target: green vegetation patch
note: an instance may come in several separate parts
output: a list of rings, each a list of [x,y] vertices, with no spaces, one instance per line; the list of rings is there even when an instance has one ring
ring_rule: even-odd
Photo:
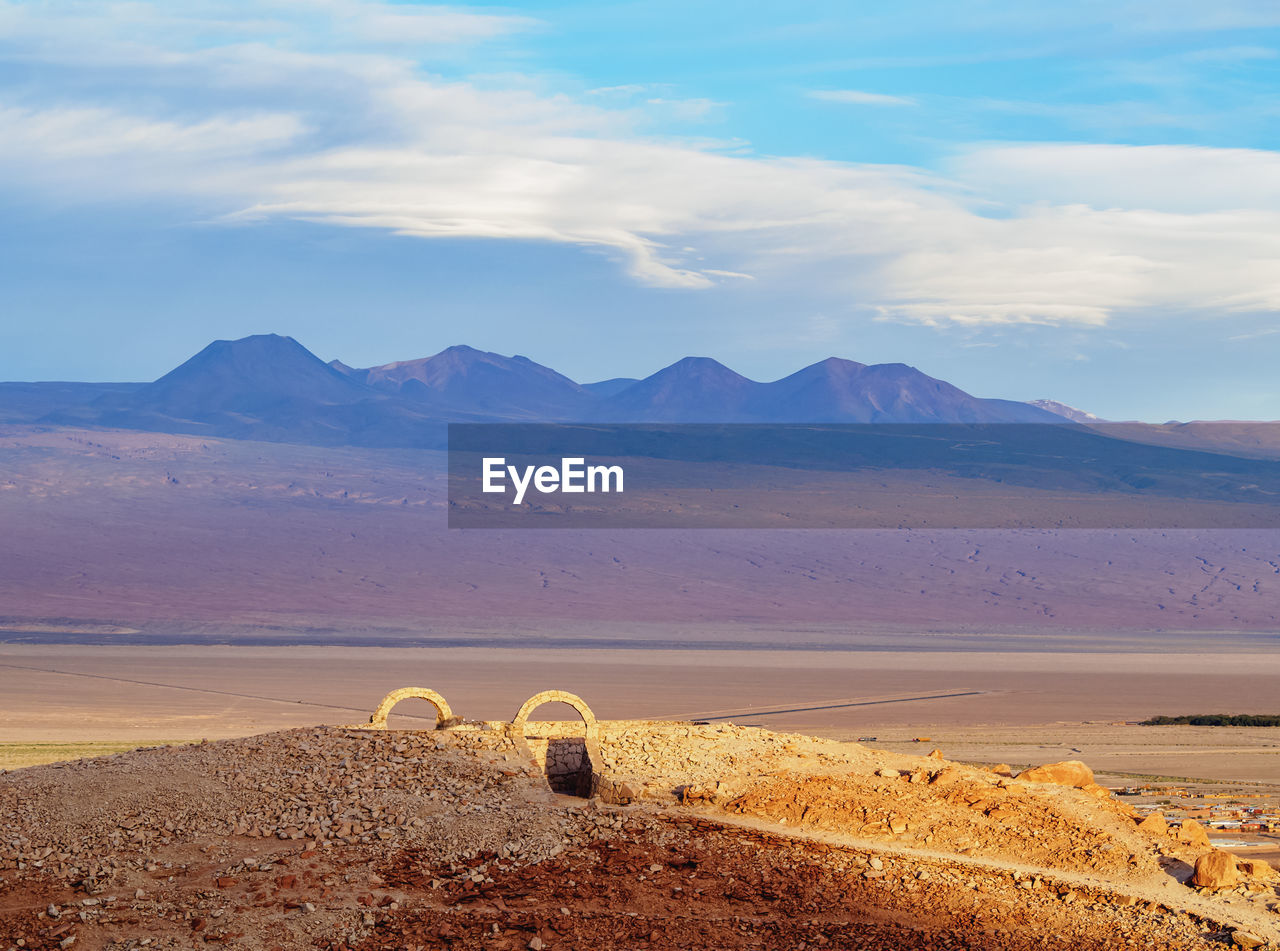
[[[1280,726],[1280,715],[1222,714],[1197,714],[1199,715],[1156,716],[1142,722],[1141,725],[1180,725],[1213,726],[1272,727]]]

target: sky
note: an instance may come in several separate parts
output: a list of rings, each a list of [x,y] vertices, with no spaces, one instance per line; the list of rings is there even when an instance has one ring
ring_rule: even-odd
[[[582,381],[648,374],[686,355],[712,356],[755,380],[775,379],[828,356],[910,364],[983,397],[1057,399],[1113,419],[1280,418],[1280,6],[1272,0],[1116,0],[1045,5],[1001,0],[896,3],[556,2],[450,6],[353,0],[43,0],[0,0],[0,379],[154,380],[211,341],[270,331],[293,336],[321,357],[361,367],[429,355],[455,343],[527,356]]]

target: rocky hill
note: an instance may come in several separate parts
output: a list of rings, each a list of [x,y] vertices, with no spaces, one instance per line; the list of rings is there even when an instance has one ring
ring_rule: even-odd
[[[1157,948],[1172,951],[1258,945],[1278,939],[1277,878],[1259,862],[1242,867],[1187,829],[1180,839],[1153,818],[1141,824],[1077,763],[1021,775],[840,743],[729,725],[649,722],[499,724],[451,721],[445,730],[411,731],[319,727],[193,746],[151,749],[0,774],[0,948],[158,948],[212,945],[242,948],[404,949],[862,948],[903,949]],[[588,776],[587,798],[562,793],[567,770]]]

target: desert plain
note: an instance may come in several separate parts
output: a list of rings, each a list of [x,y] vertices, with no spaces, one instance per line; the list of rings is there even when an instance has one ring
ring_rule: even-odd
[[[1266,690],[1279,671],[1268,652],[805,651],[58,645],[6,644],[0,652],[0,711],[8,770],[0,780],[0,929],[10,948],[134,948],[515,949],[746,948],[953,949],[1264,947],[1280,938],[1280,893],[1273,836],[1209,835],[1194,820],[1166,828],[1167,790],[1180,785],[1202,800],[1233,797],[1275,808],[1280,729],[1138,726],[1135,718],[1209,704],[1231,706],[1243,691]],[[367,728],[371,709],[392,687],[429,686],[447,698],[451,720],[425,699],[403,700],[382,730]],[[550,701],[522,728],[506,724],[526,698],[551,686],[582,696],[598,719],[586,727],[573,707]],[[1147,797],[1117,797],[1107,785],[1145,784]]]
[[[967,759],[1024,763],[1078,752],[1099,772],[1280,783],[1280,728],[1144,727],[1135,723],[1151,716],[1235,709],[1243,697],[1270,698],[1280,677],[1280,654],[1243,647],[1212,652],[1094,651],[857,650],[825,651],[736,650],[520,649],[487,646],[442,648],[37,645],[0,644],[0,716],[5,744],[198,742],[321,723],[350,723],[368,716],[384,693],[401,686],[425,686],[443,693],[457,713],[480,720],[508,719],[528,696],[552,686],[579,694],[604,718],[735,722],[847,741],[870,735],[891,748],[925,734]],[[408,728],[432,725],[434,710],[408,702],[393,715],[393,723]]]
[[[1280,939],[1274,834],[1137,824],[1150,813],[1177,819],[1233,802],[1275,814],[1280,790],[1280,729],[1141,726],[1153,714],[1276,713],[1280,564],[1272,530],[887,531],[449,531],[439,453],[293,446],[188,436],[10,426],[0,438],[0,949],[202,947],[359,949],[392,948],[1210,948]],[[580,755],[587,730],[572,709],[551,703],[536,712],[539,753],[510,721],[526,698],[551,687],[581,696],[600,720],[596,756]],[[359,729],[387,692],[410,685],[439,691],[457,719],[444,724],[421,698],[396,706],[386,731]],[[570,795],[548,762],[577,770]],[[1035,766],[1080,761],[1087,766],[1037,774]]]

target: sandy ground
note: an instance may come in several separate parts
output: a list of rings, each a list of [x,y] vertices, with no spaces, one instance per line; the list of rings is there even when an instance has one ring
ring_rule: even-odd
[[[967,761],[1035,763],[1054,756],[1084,759],[1106,778],[1118,784],[1136,784],[1151,777],[1269,783],[1280,783],[1280,728],[1232,728],[1115,726],[1099,723],[1063,723],[1025,727],[963,726],[932,729],[932,743],[945,747],[949,755]],[[907,752],[914,745],[891,734],[879,738],[877,746]]]
[[[579,693],[603,718],[676,718],[722,720],[844,739],[875,735],[879,748],[918,752],[914,737],[925,736],[955,759],[980,762],[1036,763],[1065,758],[1083,758],[1103,775],[1180,777],[1280,784],[1280,729],[1221,729],[1122,725],[1155,714],[1233,711],[1267,705],[1280,672],[1278,653],[1175,654],[1071,653],[520,650],[496,648],[410,649],[199,647],[131,647],[0,645],[0,744],[141,743],[226,738],[304,725],[363,721],[387,691],[405,685],[429,686],[444,694],[458,714],[476,719],[509,719],[527,696],[551,686]],[[408,728],[434,712],[423,701],[409,701],[392,718]]]

